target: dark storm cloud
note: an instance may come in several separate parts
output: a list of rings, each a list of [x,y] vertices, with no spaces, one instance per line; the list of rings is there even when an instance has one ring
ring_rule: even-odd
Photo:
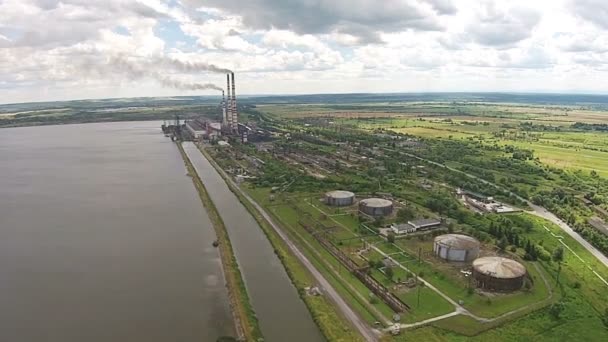
[[[289,1],[281,0],[250,0],[246,1],[236,0],[185,0],[185,4],[195,8],[200,6],[217,8],[242,17],[245,25],[255,29],[268,29],[275,28],[293,31],[299,34],[317,34],[337,32],[350,34],[360,39],[362,43],[380,42],[379,32],[395,32],[411,29],[426,31],[438,31],[444,29],[438,19],[438,15],[455,13],[456,9],[450,0],[384,0],[380,2],[376,0],[293,0]]]
[[[571,1],[570,6],[575,14],[581,18],[591,22],[600,27],[604,29],[608,29],[608,1],[604,0],[574,0],[576,1]]]

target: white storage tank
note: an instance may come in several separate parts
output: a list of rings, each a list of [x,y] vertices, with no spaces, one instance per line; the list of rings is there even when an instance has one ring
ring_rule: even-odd
[[[468,262],[472,261],[478,257],[480,249],[480,245],[479,241],[472,237],[460,234],[445,234],[436,237],[434,240],[433,250],[435,255],[442,259],[449,261],[462,262]]]
[[[353,204],[355,200],[355,193],[348,191],[337,190],[335,191],[327,192],[325,195],[325,204],[332,206],[348,206]]]
[[[391,214],[393,210],[393,203],[392,201],[380,198],[368,198],[360,201],[359,206],[359,210],[364,213],[368,215],[376,217],[387,216]]]

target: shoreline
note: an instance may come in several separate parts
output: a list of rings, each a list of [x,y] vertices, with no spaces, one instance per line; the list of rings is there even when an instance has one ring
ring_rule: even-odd
[[[248,293],[232,248],[229,237],[222,219],[199,176],[187,155],[183,149],[181,143],[177,142],[176,144],[184,161],[188,174],[196,188],[202,203],[209,216],[214,228],[219,246],[222,267],[221,267],[227,289],[232,314],[237,338],[244,341],[256,341],[263,338],[257,319],[255,312],[250,302]]]

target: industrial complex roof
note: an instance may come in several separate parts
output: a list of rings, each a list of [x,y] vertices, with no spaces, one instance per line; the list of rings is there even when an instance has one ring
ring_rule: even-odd
[[[420,219],[416,220],[408,221],[409,224],[415,227],[424,227],[437,225],[441,224],[441,221],[437,219]]]
[[[380,198],[369,198],[361,201],[361,203],[368,207],[388,207],[393,205],[393,203],[389,200],[384,199]]]
[[[497,278],[507,279],[520,277],[526,274],[526,270],[524,266],[515,260],[501,257],[482,257],[473,261],[473,267],[477,272]]]
[[[481,247],[479,241],[472,237],[466,235],[458,234],[446,234],[435,237],[435,243],[439,243],[439,244],[447,246],[451,248],[462,249],[472,249]]]
[[[350,198],[355,196],[355,194],[353,192],[340,190],[334,190],[336,191],[331,191],[326,193],[326,197],[327,196],[334,198]]]

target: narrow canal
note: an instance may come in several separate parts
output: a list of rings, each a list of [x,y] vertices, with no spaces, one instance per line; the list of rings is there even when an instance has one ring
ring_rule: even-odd
[[[186,142],[183,146],[189,158],[196,169],[224,221],[254,308],[258,317],[261,329],[267,342],[307,342],[324,341],[323,337],[315,324],[278,258],[274,253],[272,246],[255,220],[234,194],[230,190],[219,174],[194,144]]]

